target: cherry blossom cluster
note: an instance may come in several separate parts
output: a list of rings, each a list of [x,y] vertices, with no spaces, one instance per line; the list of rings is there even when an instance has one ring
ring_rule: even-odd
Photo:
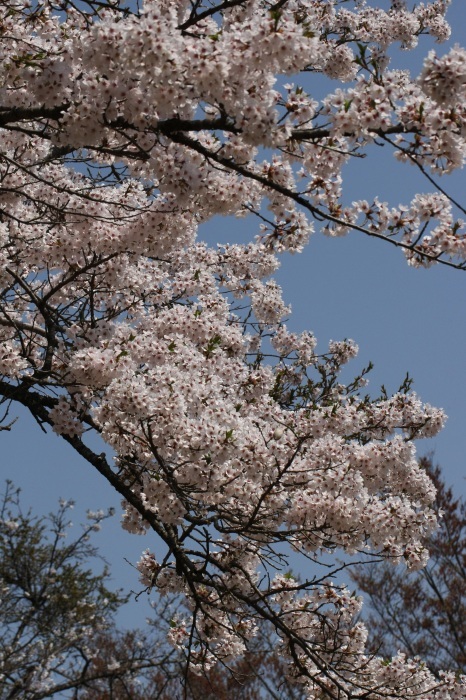
[[[415,266],[419,265],[430,266],[445,252],[452,256],[463,257],[466,253],[466,238],[465,234],[457,235],[458,232],[464,230],[464,219],[454,217],[452,204],[446,195],[437,192],[416,195],[409,205],[390,208],[386,202],[382,202],[377,198],[370,204],[365,200],[355,202],[344,210],[345,224],[330,225],[327,230],[328,234],[334,236],[345,234],[351,222],[360,222],[365,229],[375,234],[395,236],[402,231],[402,240],[406,244],[405,253],[408,263]],[[424,235],[428,223],[432,226],[428,234]],[[429,256],[423,260],[425,252]]]
[[[1,21],[4,39],[0,55],[4,68],[0,85],[1,118],[9,123],[42,115],[47,121],[47,129],[29,129],[56,146],[56,150],[83,147],[100,163],[124,162],[129,173],[148,181],[187,210],[196,211],[200,222],[216,213],[227,214],[259,209],[265,197],[274,216],[273,232],[282,247],[300,250],[312,230],[296,207],[299,203],[313,215],[327,219],[335,231],[344,232],[354,222],[341,207],[342,166],[355,154],[362,154],[377,137],[390,140],[400,158],[445,172],[460,167],[465,159],[464,126],[465,53],[457,46],[443,57],[430,53],[418,81],[406,71],[388,70],[388,50],[394,43],[411,49],[426,32],[441,42],[450,36],[445,17],[447,0],[422,4],[410,11],[405,3],[393,2],[389,10],[356,3],[286,0],[277,10],[263,0],[246,0],[201,17],[193,17],[190,2],[145,2],[140,14],[122,13],[110,4],[99,12],[98,22],[70,6],[63,17],[46,1],[36,13],[29,13],[14,1],[6,2]],[[462,261],[463,222],[435,233],[439,246],[406,241],[406,232],[399,226],[397,241],[409,252],[409,261],[427,265],[438,258],[437,247],[445,258]],[[280,90],[277,76],[318,71],[351,87],[334,91],[320,103],[302,87],[286,83]],[[271,162],[259,160],[257,146],[280,147]],[[381,236],[392,236],[383,229]]]
[[[274,584],[279,592],[275,598],[280,607],[280,617],[288,622],[296,634],[296,639],[307,639],[313,651],[309,655],[295,643],[285,642],[283,652],[290,660],[290,675],[296,674],[296,667],[305,667],[309,678],[305,683],[309,698],[322,697],[322,693],[332,696],[337,695],[348,697],[364,688],[373,697],[392,697],[399,694],[403,697],[411,698],[427,695],[431,698],[465,697],[455,682],[454,674],[442,674],[441,679],[436,678],[419,659],[410,660],[400,653],[392,659],[371,658],[364,653],[367,631],[362,623],[354,620],[361,607],[361,600],[343,587],[336,588],[330,581],[324,590],[305,595],[297,595],[295,582],[292,577],[286,578],[282,576],[275,579]],[[330,665],[333,673],[326,672]]]

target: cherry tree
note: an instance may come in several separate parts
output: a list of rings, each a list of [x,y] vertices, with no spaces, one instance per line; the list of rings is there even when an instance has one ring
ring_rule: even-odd
[[[344,385],[340,370],[358,353],[355,343],[346,339],[318,352],[312,333],[291,334],[284,322],[289,310],[273,277],[281,251],[300,252],[315,228],[335,237],[353,230],[400,248],[410,265],[466,268],[463,209],[435,179],[462,166],[465,150],[466,51],[457,46],[443,53],[429,52],[420,76],[390,68],[389,53],[394,45],[410,50],[427,33],[440,42],[448,38],[447,0],[423,3],[412,9],[400,0],[379,5],[358,0],[225,0],[221,2],[148,0],[139,6],[114,0],[5,0],[0,10],[1,53],[0,112],[1,244],[0,391],[5,407],[3,428],[11,428],[10,405],[26,406],[43,430],[53,429],[107,480],[124,498],[123,527],[136,534],[154,533],[167,547],[157,558],[149,541],[138,565],[144,587],[184,597],[184,606],[171,621],[170,641],[185,653],[190,672],[205,674],[218,662],[227,666],[249,648],[259,621],[269,623],[291,678],[301,683],[309,697],[464,697],[464,686],[451,673],[435,677],[422,662],[397,655],[390,663],[365,652],[366,628],[356,617],[361,601],[337,583],[325,557],[337,550],[362,557],[371,552],[418,569],[428,561],[424,540],[435,528],[434,485],[415,459],[414,439],[436,435],[444,421],[443,412],[421,402],[406,382],[395,395],[364,396],[366,370]],[[390,206],[380,198],[343,205],[343,165],[364,154],[378,141],[392,147],[396,158],[425,174],[428,192],[420,192],[406,205]],[[249,243],[209,247],[198,239],[199,226],[216,216],[257,217],[257,238]],[[315,74],[329,78],[329,95],[319,101],[295,81]],[[288,570],[289,552],[324,566],[301,580]],[[93,435],[113,452],[97,451]]]

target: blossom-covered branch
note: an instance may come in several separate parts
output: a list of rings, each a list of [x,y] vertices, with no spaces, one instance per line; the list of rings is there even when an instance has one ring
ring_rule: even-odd
[[[94,17],[65,2],[66,21],[45,3],[33,13],[21,14],[21,6],[12,2],[3,20],[5,77],[0,95],[0,125],[54,145],[45,158],[61,157],[84,148],[89,157],[105,163],[124,162],[132,175],[142,177],[174,195],[190,190],[199,210],[211,207],[219,188],[239,189],[241,194],[233,206],[218,202],[218,213],[233,213],[248,203],[245,181],[260,174],[263,187],[256,190],[259,201],[268,200],[283,247],[287,247],[287,213],[293,215],[297,204],[307,209],[318,220],[327,220],[326,232],[338,236],[353,228],[399,244],[413,265],[447,261],[461,268],[464,264],[464,229],[447,199],[425,194],[422,206],[416,199],[406,206],[390,208],[386,203],[355,202],[352,207],[342,206],[342,168],[352,155],[365,153],[377,137],[395,136],[399,156],[444,173],[461,166],[464,156],[464,96],[465,62],[463,50],[454,47],[443,59],[430,54],[419,80],[413,79],[407,71],[389,71],[387,50],[396,41],[411,49],[422,33],[429,32],[441,42],[450,32],[443,16],[447,2],[439,2],[411,11],[396,2],[388,12],[366,6],[352,11],[340,3],[250,2],[244,0],[206,8],[196,3],[186,20],[182,6],[147,3],[139,14],[127,13],[113,3],[100,3]],[[351,84],[318,102],[301,87],[292,85],[277,90],[276,76],[302,73],[307,86],[309,70]],[[271,163],[257,161],[257,146],[279,148]],[[210,161],[221,158],[224,176]],[[272,194],[278,184],[284,188],[282,198]],[[306,226],[300,225],[302,243],[307,239]],[[174,170],[173,177],[167,181],[166,172]]]

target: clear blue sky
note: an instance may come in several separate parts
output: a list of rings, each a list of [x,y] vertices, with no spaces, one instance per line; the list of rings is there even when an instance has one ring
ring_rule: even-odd
[[[401,252],[382,242],[354,233],[343,239],[327,239],[317,229],[304,253],[298,256],[284,256],[278,279],[293,310],[289,325],[294,330],[311,329],[323,350],[330,339],[352,338],[360,345],[360,356],[350,365],[355,375],[370,359],[375,365],[369,388],[375,395],[383,382],[390,391],[395,391],[408,371],[414,379],[414,388],[424,401],[444,408],[449,416],[446,428],[437,438],[419,444],[420,454],[433,450],[437,461],[442,465],[447,481],[465,495],[466,411],[465,360],[466,356],[465,273],[441,267],[425,270],[409,269]],[[1,432],[1,474],[23,488],[23,502],[39,514],[54,509],[59,497],[75,499],[78,504],[75,521],[78,525],[85,508],[98,509],[113,505],[120,511],[118,498],[98,474],[55,435],[44,435],[36,424],[23,412],[14,412],[21,417],[10,433]],[[345,196],[348,200],[378,196],[394,205],[409,201],[413,192],[431,192],[432,186],[420,178],[414,168],[397,165],[388,149],[375,149],[370,159],[353,163],[346,176]],[[116,585],[138,589],[136,574],[123,559],[135,562],[144,548],[155,546],[153,536],[139,537],[127,535],[120,527],[116,516],[94,540],[111,564]],[[251,220],[215,219],[204,233],[210,239],[235,241],[257,233],[257,224]],[[452,43],[466,44],[466,7],[463,0],[454,0],[449,16],[453,26]],[[140,624],[150,611],[143,598],[121,617],[125,625]],[[423,41],[415,54],[402,53],[403,65],[417,71],[431,43]],[[466,182],[463,171],[442,182],[463,202]],[[437,50],[442,53],[448,49],[441,45]]]

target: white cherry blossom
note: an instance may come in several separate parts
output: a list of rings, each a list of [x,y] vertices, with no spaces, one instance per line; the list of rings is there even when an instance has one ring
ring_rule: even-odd
[[[282,251],[298,253],[319,230],[337,237],[355,229],[401,248],[410,265],[465,267],[466,252],[461,206],[433,184],[433,175],[461,168],[465,157],[465,52],[460,47],[428,54],[420,77],[389,68],[390,47],[412,49],[428,32],[440,42],[448,38],[447,0],[424,3],[412,9],[399,0],[376,7],[363,1],[313,0],[232,0],[218,4],[146,0],[139,9],[116,2],[41,2],[6,0],[0,9],[0,208],[0,277],[2,284],[0,327],[0,393],[5,401],[16,401],[29,408],[41,426],[49,426],[97,469],[124,498],[123,528],[138,535],[157,534],[166,545],[166,555],[157,559],[148,545],[137,566],[143,587],[184,594],[185,608],[173,622],[170,641],[179,648],[189,647],[189,662],[196,673],[243,654],[260,618],[274,626],[280,651],[289,661],[289,675],[302,683],[310,697],[458,699],[465,696],[464,683],[446,675],[438,680],[420,662],[399,656],[389,662],[365,655],[365,626],[355,621],[361,602],[324,574],[298,579],[284,571],[289,551],[318,563],[329,553],[385,556],[417,569],[426,563],[425,538],[435,527],[433,485],[416,460],[414,439],[436,435],[446,419],[442,411],[420,401],[405,383],[394,396],[365,397],[366,370],[345,385],[340,369],[357,356],[353,340],[331,342],[328,350],[320,348],[311,332],[291,333],[285,323],[290,310],[274,276]],[[408,202],[390,203],[379,197],[343,205],[346,162],[368,151],[377,139],[392,145],[396,157],[430,175],[425,189]],[[199,227],[216,216],[257,217],[257,237],[251,242],[210,247],[199,240]],[[320,101],[312,94],[312,73],[328,77],[330,93]],[[97,435],[114,452],[114,461],[88,447],[88,432]]]

